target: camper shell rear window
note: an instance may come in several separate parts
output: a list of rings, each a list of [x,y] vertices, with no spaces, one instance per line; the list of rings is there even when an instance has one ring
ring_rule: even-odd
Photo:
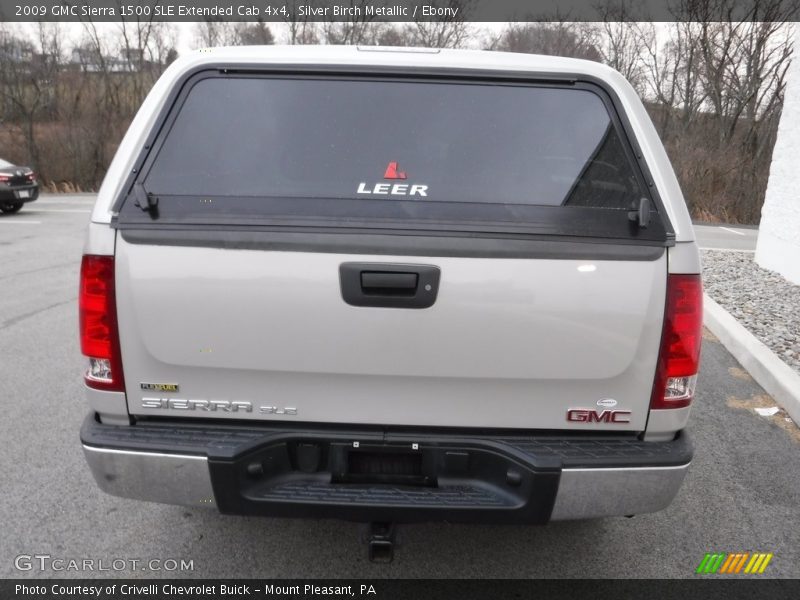
[[[596,84],[523,81],[496,81],[316,74],[211,72],[198,73],[186,82],[165,117],[121,206],[117,226],[157,226],[162,224],[384,229],[421,232],[524,233],[606,237],[666,241],[665,229],[644,176],[609,97]],[[644,230],[635,226],[628,215],[644,196],[652,201],[651,224]]]

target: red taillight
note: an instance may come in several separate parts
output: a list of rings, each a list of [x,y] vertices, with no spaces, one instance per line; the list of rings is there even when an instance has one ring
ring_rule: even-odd
[[[10,180],[10,176],[6,175],[0,174],[0,182],[6,182]]]
[[[681,408],[689,405],[692,401],[698,371],[702,334],[702,284],[700,275],[669,274],[668,279],[664,324],[656,374],[651,400],[651,409]]]
[[[34,181],[35,179],[35,174],[36,173],[32,172],[28,174],[27,177],[29,181]]]
[[[90,366],[85,375],[85,381],[90,387],[110,391],[124,391],[124,386],[116,312],[114,280],[114,258],[110,256],[101,256],[87,255],[82,258],[79,297],[79,327],[82,353],[89,358]]]

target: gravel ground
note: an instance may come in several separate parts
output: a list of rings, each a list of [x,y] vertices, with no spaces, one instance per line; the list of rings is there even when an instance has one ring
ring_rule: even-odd
[[[754,261],[752,253],[705,250],[702,254],[705,291],[736,318],[744,326],[791,367],[800,372],[800,286],[792,284],[778,274],[760,267]]]

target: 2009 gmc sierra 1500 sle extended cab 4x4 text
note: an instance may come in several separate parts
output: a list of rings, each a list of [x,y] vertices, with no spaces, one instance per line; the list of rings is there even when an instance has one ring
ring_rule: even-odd
[[[142,105],[108,170],[89,225],[80,282],[80,336],[88,367],[85,379],[90,411],[81,432],[85,455],[99,486],[110,494],[164,503],[215,507],[227,514],[328,517],[378,523],[434,520],[522,523],[643,513],[664,509],[676,495],[693,457],[686,426],[698,371],[702,319],[700,265],[689,214],[667,156],[638,96],[620,74],[598,63],[553,57],[473,51],[337,47],[244,47],[195,53],[170,65]]]

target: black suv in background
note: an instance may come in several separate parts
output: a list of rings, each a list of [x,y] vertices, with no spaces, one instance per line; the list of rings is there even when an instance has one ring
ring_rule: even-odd
[[[39,194],[39,187],[34,171],[28,167],[16,166],[0,158],[0,210],[4,213],[16,213],[21,209],[24,203],[36,200]]]

